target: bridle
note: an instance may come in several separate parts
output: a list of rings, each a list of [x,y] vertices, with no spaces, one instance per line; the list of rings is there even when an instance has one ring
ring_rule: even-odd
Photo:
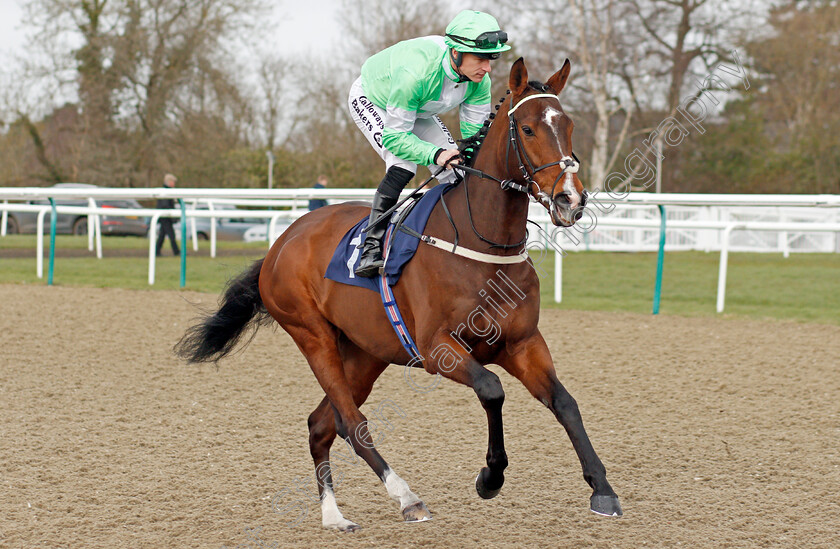
[[[524,97],[508,111],[509,127],[509,138],[506,145],[505,166],[509,165],[510,152],[512,148],[516,156],[522,176],[526,183],[518,183],[512,179],[501,180],[476,168],[459,164],[452,164],[451,168],[458,169],[483,179],[488,179],[498,182],[503,190],[511,190],[526,193],[547,208],[552,216],[557,215],[555,202],[552,198],[557,184],[564,175],[577,173],[580,167],[580,161],[573,152],[568,156],[564,156],[559,160],[542,165],[535,168],[520,141],[518,125],[513,113],[528,100],[539,98],[553,98],[559,100],[555,94],[540,93]],[[539,171],[561,164],[564,168],[556,177],[550,193],[541,190],[534,177]],[[524,240],[515,244],[503,244],[494,242],[479,234],[474,225],[469,207],[468,188],[464,180],[467,197],[467,205],[470,222],[474,232],[481,240],[491,244],[491,247],[514,248],[524,245],[527,240],[527,232]],[[581,210],[586,204],[588,194],[584,188],[581,198]],[[582,215],[579,210],[574,216],[578,218]],[[531,191],[535,186],[537,190],[536,194]]]
[[[534,179],[537,172],[556,165],[562,165],[563,169],[556,177],[550,194],[540,190],[533,196],[551,211],[554,206],[553,196],[557,184],[564,175],[578,173],[580,166],[580,161],[573,152],[568,156],[564,156],[559,160],[535,168],[522,145],[517,138],[519,129],[513,113],[526,101],[537,98],[553,98],[559,100],[556,95],[543,93],[526,96],[508,111],[509,125],[509,139],[506,151],[506,164],[507,164],[511,146],[516,154],[519,165],[519,169],[528,186],[518,184],[518,188],[510,186],[526,193],[529,187],[536,186],[539,190],[539,186]],[[586,194],[584,189],[581,207],[585,206]]]

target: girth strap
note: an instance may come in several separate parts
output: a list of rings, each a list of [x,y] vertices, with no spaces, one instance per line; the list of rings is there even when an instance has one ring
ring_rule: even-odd
[[[499,256],[475,251],[471,249],[460,246],[439,238],[421,234],[407,227],[400,226],[399,230],[414,237],[427,244],[445,251],[470,259],[486,263],[497,264],[514,264],[524,262],[528,260],[528,255]]]

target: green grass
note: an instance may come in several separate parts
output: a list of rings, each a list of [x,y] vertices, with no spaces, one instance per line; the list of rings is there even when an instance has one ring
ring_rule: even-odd
[[[725,314],[729,316],[782,319],[835,324],[840,325],[840,254],[793,254],[787,259],[777,254],[732,253],[729,258]],[[625,311],[651,313],[656,267],[656,253],[622,253],[580,252],[568,254],[563,261],[563,302],[558,305],[553,302],[554,254],[546,254],[538,268],[546,274],[542,281],[541,306],[580,310]],[[179,289],[180,258],[168,256],[158,259],[155,286],[147,285],[148,259],[145,254],[137,257],[113,257],[121,250],[148,251],[148,240],[139,238],[103,237],[103,260],[91,256],[56,258],[54,284],[65,286],[114,287],[140,289]],[[719,253],[674,252],[665,254],[663,284],[660,313],[666,315],[715,316]],[[219,254],[236,252],[241,255],[223,255],[215,259],[189,254],[187,261],[187,290],[219,292],[229,278],[238,274],[252,261],[266,253],[265,243],[218,242]],[[35,277],[35,239],[32,235],[0,237],[0,283],[46,284],[47,260],[44,264],[44,280]],[[62,236],[57,238],[57,250],[75,250],[75,254],[85,254],[87,238]],[[210,244],[201,242],[202,253],[206,254]]]
[[[98,261],[92,251],[89,256],[77,257],[55,257],[54,284],[63,286],[110,287],[141,289],[172,290],[180,288],[180,257],[173,257],[167,242],[163,250],[164,256],[157,258],[155,282],[154,286],[148,286],[148,240],[143,238],[121,237],[106,237],[102,239],[103,259]],[[267,243],[250,243],[219,241],[217,245],[218,258],[193,255],[191,244],[188,250],[186,284],[185,289],[206,292],[220,292],[228,279],[238,274],[254,260],[263,257],[267,250]],[[49,239],[45,239],[44,279],[38,279],[36,275],[35,237],[30,235],[15,235],[0,238],[0,283],[46,284],[48,269]],[[83,254],[87,247],[87,237],[57,236],[56,247],[57,252],[68,250]],[[22,250],[32,252],[23,257],[4,257],[3,250]],[[136,257],[114,257],[118,253],[130,250],[144,255]],[[208,254],[209,242],[199,242],[200,253]],[[234,250],[238,255],[221,255]]]
[[[791,254],[788,259],[776,254],[746,253],[729,253],[725,308],[725,315],[781,319],[840,324],[840,254]],[[554,254],[547,254],[539,266],[542,277],[541,302],[543,307],[584,310],[625,311],[651,314],[656,272],[656,253],[626,253],[580,252],[567,254],[563,259],[563,298],[561,304],[554,304],[553,294]],[[673,252],[665,254],[660,309],[660,314],[673,314],[690,316],[715,316],[715,311],[720,253]]]

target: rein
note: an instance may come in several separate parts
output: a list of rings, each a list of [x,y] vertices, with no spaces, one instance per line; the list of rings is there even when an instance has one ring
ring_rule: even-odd
[[[442,167],[432,174],[409,195],[395,204],[370,224],[371,226],[375,225],[388,218],[400,207],[406,202],[416,197],[419,191],[445,170]]]

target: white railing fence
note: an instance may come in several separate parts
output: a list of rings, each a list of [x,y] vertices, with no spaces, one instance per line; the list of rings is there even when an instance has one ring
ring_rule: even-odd
[[[731,223],[763,222],[780,224],[795,223],[798,229],[807,229],[810,223],[840,223],[840,208],[720,206],[666,206],[667,246],[668,251],[698,250],[707,252],[720,251],[723,246],[723,234],[719,228],[704,228],[701,226],[724,227]],[[583,218],[581,227],[557,231],[562,234],[561,243],[567,251],[589,250],[638,252],[643,251],[658,251],[660,214],[656,205],[638,205],[618,204],[611,213],[596,212],[595,218]],[[781,253],[786,257],[792,252],[823,253],[840,252],[840,234],[802,231],[783,231],[773,232],[749,230],[735,232],[729,245],[730,251]],[[545,217],[541,206],[532,207],[530,219]],[[651,221],[651,226],[637,225],[637,221]],[[680,225],[681,222],[696,222],[696,226]],[[546,232],[551,233],[551,227],[545,227]]]
[[[719,195],[631,193],[620,198],[594,194],[583,219],[572,228],[554,228],[541,205],[533,204],[528,216],[542,228],[530,233],[528,249],[555,248],[555,301],[562,301],[562,258],[565,252],[585,250],[621,251],[661,251],[660,242],[670,250],[721,251],[717,311],[723,312],[728,251],[783,253],[787,257],[790,252],[840,252],[840,195]],[[48,198],[86,198],[89,207],[57,206],[55,212],[88,216],[89,249],[101,257],[101,233],[98,216],[147,216],[151,218],[149,236],[149,285],[154,283],[155,261],[154,248],[158,219],[163,216],[181,218],[180,210],[96,208],[94,201],[109,198],[180,198],[189,203],[185,216],[192,221],[193,246],[197,251],[195,217],[211,218],[211,255],[215,256],[216,239],[215,222],[218,217],[226,217],[231,210],[217,210],[216,205],[226,204],[278,209],[247,210],[246,217],[270,219],[266,236],[270,245],[278,235],[277,225],[281,218],[290,222],[306,213],[303,207],[310,198],[323,198],[335,202],[371,199],[373,189],[212,189],[0,188],[0,235],[6,235],[7,212],[38,212],[36,263],[38,277],[43,277],[43,222],[52,206],[15,203],[8,200],[42,200]],[[659,206],[664,206],[664,221]]]

